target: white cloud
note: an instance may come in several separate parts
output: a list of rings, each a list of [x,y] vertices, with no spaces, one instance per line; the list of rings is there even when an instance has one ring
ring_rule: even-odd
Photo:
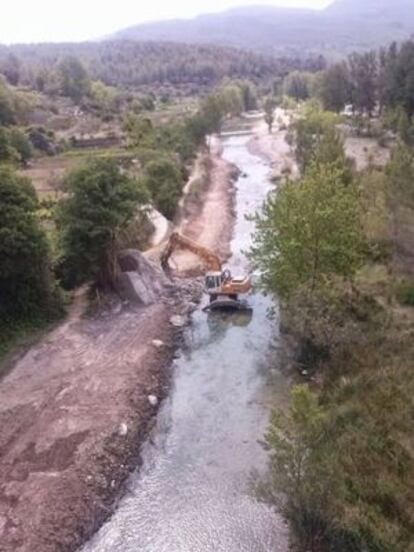
[[[192,17],[198,14],[221,11],[233,6],[254,4],[281,5],[289,7],[324,7],[330,0],[208,0],[152,0],[148,1],[130,0],[9,0],[1,7],[0,30],[0,43],[56,41],[74,41],[90,39],[112,33],[119,29],[147,21],[179,17]]]

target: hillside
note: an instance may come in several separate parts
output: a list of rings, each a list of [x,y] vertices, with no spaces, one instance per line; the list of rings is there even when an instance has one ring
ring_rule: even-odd
[[[323,11],[269,7],[253,7],[238,8],[217,14],[204,15],[188,20],[173,20],[143,24],[119,31],[115,36],[116,39],[147,40],[165,40],[177,42],[200,43],[211,43],[242,48],[253,48],[268,52],[301,52],[304,48],[314,51],[348,51],[352,49],[373,47],[391,41],[409,38],[414,31],[414,12],[410,0],[397,0],[391,4],[388,0],[369,0],[362,2],[355,0],[337,0]]]

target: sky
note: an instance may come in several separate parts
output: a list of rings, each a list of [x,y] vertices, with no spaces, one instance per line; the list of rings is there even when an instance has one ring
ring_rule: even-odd
[[[268,5],[294,7],[320,8],[330,3],[328,0],[164,0],[5,0],[1,9],[0,26],[0,43],[80,41],[102,37],[123,28],[154,20],[177,18],[189,18],[204,13],[218,12],[232,7],[244,5]]]

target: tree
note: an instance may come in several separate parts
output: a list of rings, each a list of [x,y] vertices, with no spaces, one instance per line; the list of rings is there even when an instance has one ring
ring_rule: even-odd
[[[60,86],[62,95],[69,97],[75,102],[78,103],[82,100],[82,98],[90,92],[90,81],[88,73],[83,64],[74,56],[69,56],[60,61],[58,68],[60,79]]]
[[[142,213],[148,201],[148,195],[144,186],[121,170],[114,160],[101,159],[90,162],[69,174],[64,185],[69,196],[62,201],[59,212],[58,221],[61,233],[61,245],[62,255],[60,271],[67,287],[72,287],[87,281],[93,281],[99,286],[105,288],[111,287],[116,273],[116,248],[118,235],[138,213]]]
[[[172,219],[176,211],[177,205],[182,193],[184,183],[182,173],[177,163],[167,158],[161,158],[151,161],[145,166],[144,175],[144,182],[152,197],[155,206],[167,219]]]
[[[272,131],[274,120],[274,113],[276,106],[276,101],[275,99],[271,97],[267,97],[264,102],[263,106],[265,114],[265,121],[268,126],[269,133],[273,132]]]
[[[200,113],[206,123],[206,133],[209,134],[220,132],[224,117],[225,113],[224,107],[222,99],[219,94],[213,93],[206,97],[202,102],[200,108]]]
[[[129,113],[124,124],[124,129],[128,135],[128,146],[132,148],[155,148],[156,136],[154,127],[150,119],[132,114]]]
[[[294,98],[296,101],[309,99],[310,95],[311,80],[312,76],[308,73],[298,71],[294,71],[287,76],[283,84],[283,90],[286,95]]]
[[[335,127],[336,123],[339,121],[338,116],[332,113],[323,111],[317,106],[311,106],[304,111],[303,115],[294,125],[295,140],[296,146],[295,151],[296,157],[303,173],[314,159],[322,141],[327,134],[331,136],[337,134]]]
[[[353,53],[349,58],[349,63],[352,86],[352,95],[354,108],[361,112],[366,112],[370,117],[377,103],[377,76],[378,69],[376,53],[372,51],[361,54]]]
[[[324,109],[330,110],[338,113],[343,110],[346,104],[351,101],[351,85],[349,72],[345,63],[339,63],[334,65],[322,72],[319,80],[318,93],[323,105]]]
[[[18,153],[21,162],[25,165],[30,158],[32,157],[33,153],[33,149],[29,140],[24,132],[14,126],[9,132],[9,139],[11,147]]]
[[[0,71],[7,79],[7,80],[11,85],[16,86],[19,84],[20,77],[21,63],[18,57],[14,54],[10,53],[6,58],[2,64],[0,64]]]
[[[344,184],[344,170],[335,163],[311,165],[300,182],[288,182],[276,193],[272,194],[264,204],[263,212],[255,216],[257,228],[254,238],[254,244],[251,255],[255,264],[262,272],[262,284],[270,291],[278,292],[282,298],[288,299],[300,288],[308,289],[309,295],[328,284],[334,278],[351,279],[362,262],[363,240],[358,189],[354,183]]]
[[[13,103],[12,95],[10,91],[8,86],[5,84],[4,80],[0,78],[0,125],[9,125],[15,123],[15,111]]]
[[[19,156],[17,151],[11,146],[9,134],[6,128],[0,127],[0,163],[4,162],[14,164],[19,161]]]
[[[49,267],[48,246],[45,234],[41,228],[36,215],[37,201],[35,189],[27,179],[17,175],[11,168],[2,166],[0,170],[0,318],[2,323],[33,319],[41,320],[57,313],[59,305],[58,299],[54,289]]]
[[[306,386],[293,387],[291,406],[288,414],[281,411],[274,411],[266,437],[266,443],[271,455],[271,467],[270,478],[266,490],[268,500],[279,505],[287,519],[291,522],[302,549],[317,552],[330,524],[334,525],[340,512],[337,495],[341,493],[341,478],[338,472],[338,460],[336,448],[329,448],[329,419],[323,408],[319,405],[317,396]]]

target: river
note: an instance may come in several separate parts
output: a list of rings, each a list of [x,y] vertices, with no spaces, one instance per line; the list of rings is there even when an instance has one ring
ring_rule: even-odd
[[[143,451],[143,467],[130,478],[128,492],[111,518],[84,548],[82,552],[286,552],[288,548],[286,526],[280,516],[254,498],[252,479],[266,469],[266,455],[258,441],[262,437],[269,419],[269,373],[282,396],[287,392],[288,383],[275,367],[278,329],[277,316],[270,320],[267,313],[274,303],[259,292],[255,292],[249,299],[254,315],[207,315],[200,311],[195,312],[181,356],[174,364],[173,389],[159,412],[157,424]],[[259,208],[272,186],[269,180],[270,167],[260,158],[249,153],[247,147],[249,136],[235,136],[224,139],[224,158],[238,166],[243,174],[237,182],[236,209],[237,216],[232,244],[233,255],[228,264],[234,274],[247,271],[247,262],[242,252],[250,246],[253,226],[245,217]]]

